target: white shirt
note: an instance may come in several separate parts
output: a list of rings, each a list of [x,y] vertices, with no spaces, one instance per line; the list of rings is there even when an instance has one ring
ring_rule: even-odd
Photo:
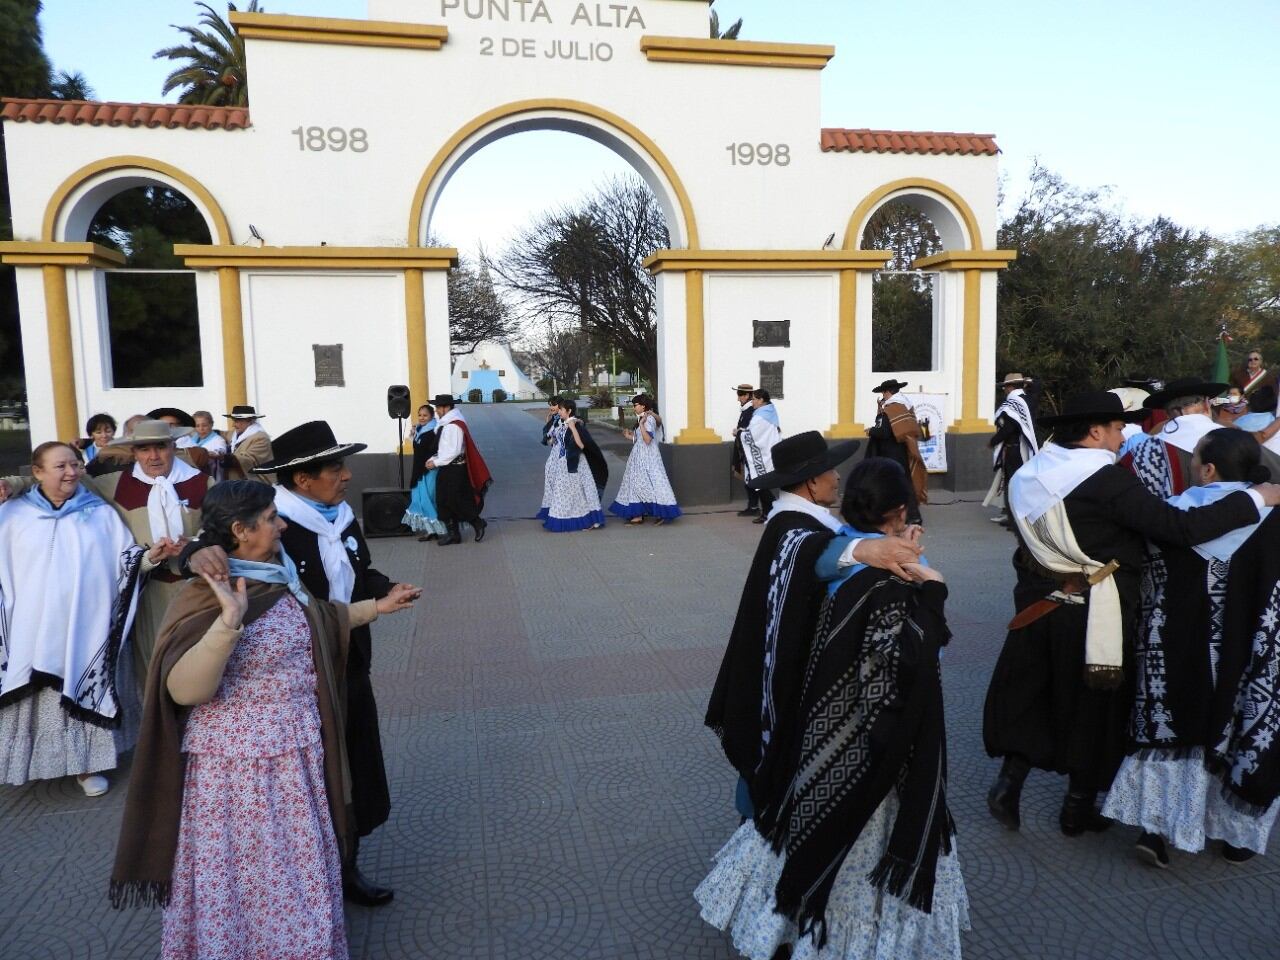
[[[440,418],[438,430],[438,448],[436,454],[433,458],[437,468],[450,464],[463,455],[465,451],[463,432],[457,423],[465,423],[465,419],[459,411],[452,409],[444,417]]]

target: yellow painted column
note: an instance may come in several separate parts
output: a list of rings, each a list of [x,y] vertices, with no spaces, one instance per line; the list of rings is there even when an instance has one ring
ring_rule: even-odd
[[[705,344],[704,289],[703,270],[693,269],[685,272],[686,315],[687,389],[687,425],[676,438],[677,444],[708,444],[721,442],[721,438],[706,426]]]
[[[245,350],[239,268],[233,267],[220,267],[218,271],[224,368],[224,387],[228,412],[236,405],[248,404]]]
[[[422,269],[405,269],[406,334],[412,409],[428,401],[427,355],[425,304]]]
[[[979,416],[980,370],[981,269],[963,269],[963,322],[962,341],[963,345],[962,368],[961,418],[950,428],[953,433],[990,433],[993,428],[989,422]]]
[[[57,438],[64,441],[70,441],[79,437],[81,430],[76,394],[76,385],[66,270],[63,265],[45,264],[42,268],[46,315],[48,343]]]
[[[855,419],[856,378],[856,319],[858,270],[846,269],[839,272],[838,362],[837,371],[837,420],[827,432],[827,437],[833,439],[850,439],[864,436],[866,428]]]

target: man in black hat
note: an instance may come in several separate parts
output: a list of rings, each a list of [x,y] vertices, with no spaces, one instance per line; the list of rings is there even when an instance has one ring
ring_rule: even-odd
[[[440,470],[437,481],[437,504],[440,520],[446,525],[447,533],[436,542],[441,546],[461,544],[460,525],[465,522],[473,526],[475,542],[483,541],[488,523],[480,517],[486,490],[492,481],[487,468],[470,435],[466,420],[455,407],[455,400],[451,395],[439,394],[432,401],[439,418],[437,453],[427,463],[427,468]]]
[[[1148,492],[1133,474],[1116,463],[1125,424],[1143,418],[1143,411],[1126,412],[1119,397],[1109,392],[1090,392],[1068,399],[1060,415],[1039,418],[1038,423],[1054,430],[1049,442],[1011,478],[1010,505],[1019,532],[1017,609],[991,680],[984,710],[984,740],[989,756],[1003,758],[1002,768],[987,797],[992,816],[1011,830],[1020,827],[1019,800],[1023,782],[1031,767],[1069,775],[1069,787],[1058,822],[1067,837],[1104,829],[1111,823],[1095,810],[1097,792],[1108,788],[1126,749],[1126,727],[1132,702],[1133,644],[1137,624],[1141,573],[1148,539],[1183,545],[1197,544],[1258,521],[1260,508],[1280,503],[1280,485],[1262,484],[1200,508],[1182,511]]]
[[[274,482],[273,478],[255,469],[273,459],[271,438],[259,422],[265,415],[258,414],[252,405],[235,405],[230,412],[224,415],[232,422],[232,429],[225,435],[230,450],[225,462],[228,478],[256,479],[269,484]]]
[[[743,446],[742,434],[749,427],[754,411],[753,396],[755,388],[752,384],[741,383],[734,388],[740,408],[739,416],[733,432],[734,439],[731,463],[731,469],[734,474],[741,477],[747,494],[747,506],[738,512],[738,516],[749,517],[757,516],[759,509],[759,493],[749,485],[746,468],[746,453]]]
[[[1199,378],[1180,378],[1153,392],[1143,401],[1146,411],[1163,411],[1167,418],[1153,435],[1133,446],[1122,459],[1122,464],[1134,472],[1149,491],[1162,498],[1180,494],[1192,485],[1191,459],[1198,443],[1206,434],[1221,427],[1210,416],[1210,399],[1227,390],[1228,384],[1203,381]]]
[[[756,488],[782,488],[771,517],[763,532],[746,581],[730,638],[710,699],[704,722],[720,736],[725,754],[741,777],[737,809],[744,816],[762,813],[776,792],[778,751],[786,749],[796,716],[802,669],[813,633],[822,592],[814,564],[841,525],[829,508],[839,501],[839,476],[836,467],[854,455],[860,441],[848,441],[829,447],[822,435],[811,430],[780,441],[773,448],[773,471],[750,481]],[[856,562],[888,569],[910,580],[901,564],[916,561],[920,549],[903,538],[856,540],[845,550],[841,561],[846,567]]]
[[[327,600],[349,603],[386,597],[395,583],[372,566],[370,551],[345,493],[352,474],[343,459],[366,448],[363,443],[339,443],[326,421],[309,421],[282,434],[274,440],[275,459],[258,467],[258,473],[277,475],[275,505],[287,525],[280,542],[297,567],[299,576],[310,593]],[[352,629],[347,661],[345,726],[356,840],[343,866],[344,895],[348,900],[368,907],[386,904],[394,892],[365,879],[357,864],[358,842],[389,818],[390,801],[371,677],[372,641],[368,625]],[[218,546],[204,546],[197,541],[184,553],[192,573],[226,578],[226,556]]]
[[[993,470],[999,475],[993,482],[993,496],[997,483],[1004,492],[1005,504],[1004,516],[993,519],[1012,529],[1012,523],[1008,509],[1008,481],[1021,465],[1038,451],[1039,445],[1035,430],[1036,404],[1028,391],[1034,381],[1017,372],[1009,372],[998,386],[1003,392],[1003,399],[995,414],[996,431],[988,443],[993,448]]]
[[[884,457],[899,463],[907,473],[911,481],[914,498],[908,504],[908,524],[921,525],[920,504],[928,502],[927,490],[928,476],[918,448],[921,433],[911,402],[899,392],[909,384],[889,378],[873,389],[881,396],[877,406],[877,416],[872,426],[867,429],[868,440],[867,456]]]

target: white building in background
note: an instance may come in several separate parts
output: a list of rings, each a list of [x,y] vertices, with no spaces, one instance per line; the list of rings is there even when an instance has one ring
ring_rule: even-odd
[[[822,74],[835,49],[825,45],[708,39],[706,3],[638,0],[625,5],[546,0],[533,4],[369,0],[367,21],[234,11],[253,85],[252,108],[4,99],[1,104],[15,240],[0,243],[0,260],[15,267],[32,430],[36,439],[77,436],[88,414],[104,409],[122,418],[163,404],[219,412],[250,402],[283,428],[324,413],[339,437],[363,436],[392,384],[408,384],[415,405],[441,391],[471,386],[451,372],[447,278],[458,252],[429,246],[433,209],[450,178],[490,142],[531,130],[568,131],[597,141],[625,158],[657,194],[672,242],[644,263],[657,282],[657,397],[673,443],[671,472],[683,503],[723,502],[731,493],[726,464],[738,410],[732,386],[747,381],[770,388],[789,433],[814,428],[833,438],[862,437],[877,413],[873,384],[891,375],[947,402],[935,428],[945,434],[956,489],[987,486],[996,346],[997,275],[1015,255],[996,248],[998,149],[992,135],[822,127]],[[113,370],[112,287],[143,282],[119,254],[89,241],[89,224],[105,203],[124,190],[147,185],[168,187],[189,199],[208,226],[209,243],[175,243],[198,332],[171,347],[193,353],[199,373],[185,381],[132,383]],[[867,223],[882,206],[898,200],[930,218],[944,249],[912,265],[935,276],[932,347],[927,370],[876,370],[873,361],[874,278],[894,254],[864,247]],[[857,123],[866,114],[853,102],[827,105]],[[515,365],[486,360],[499,382]],[[369,457],[395,448],[371,436]]]
[[[509,400],[531,400],[542,396],[536,385],[516,363],[507,344],[494,341],[482,341],[472,352],[455,358],[451,382],[452,395],[468,402],[473,390],[481,390],[481,402],[493,402],[493,391],[501,389]]]

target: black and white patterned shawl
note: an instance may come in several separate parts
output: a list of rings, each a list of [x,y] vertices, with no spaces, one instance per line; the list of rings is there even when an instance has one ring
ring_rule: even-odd
[[[821,623],[808,657],[800,705],[801,723],[787,761],[788,788],[769,839],[786,860],[775,893],[777,911],[791,918],[820,948],[826,941],[825,907],[840,867],[868,821],[892,789],[896,790],[900,804],[886,850],[868,879],[873,885],[925,912],[931,912],[938,855],[949,848],[954,826],[946,805],[945,733],[938,651],[950,639],[943,612],[946,589],[941,583],[908,584],[880,570],[866,569],[852,577],[824,604]]]
[[[1233,558],[1224,607],[1223,641],[1218,662],[1218,683],[1214,693],[1212,720],[1217,734],[1206,759],[1210,769],[1220,776],[1224,797],[1238,809],[1254,816],[1262,816],[1280,796],[1280,553],[1274,545],[1280,541],[1280,510],[1273,511]]]
[[[997,423],[1002,415],[1018,424],[1021,433],[1019,444],[1023,463],[1039,451],[1039,444],[1036,436],[1033,413],[1024,390],[1018,389],[1009,394],[997,409],[995,416]],[[1005,445],[1003,440],[993,450],[993,464],[997,466],[1001,463]]]
[[[759,822],[767,822],[787,784],[777,776],[779,752],[792,742],[803,671],[814,632],[823,591],[814,569],[817,559],[833,535],[817,518],[798,511],[781,510],[767,523],[747,577],[729,642],[710,698],[705,723],[720,737],[726,756],[749,785]]]

